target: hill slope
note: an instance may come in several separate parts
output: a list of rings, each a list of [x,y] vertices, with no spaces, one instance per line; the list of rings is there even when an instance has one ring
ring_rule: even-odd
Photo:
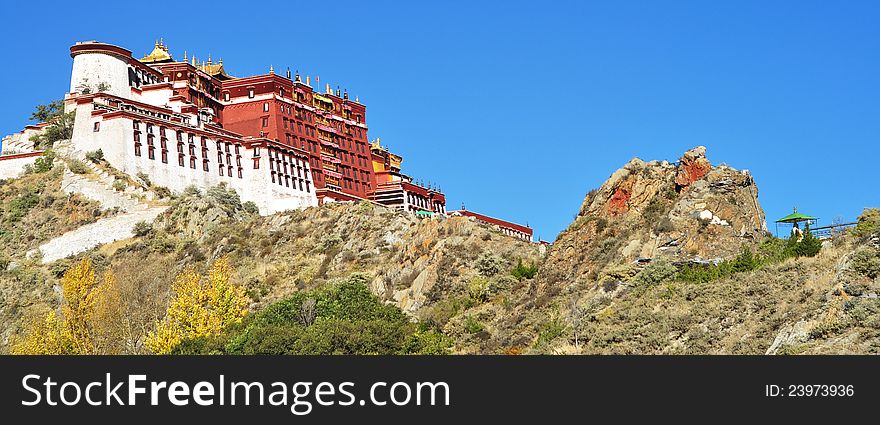
[[[815,257],[794,257],[794,246],[767,236],[755,182],[747,172],[709,164],[702,147],[687,152],[677,163],[632,160],[586,197],[577,218],[549,249],[512,238],[465,217],[424,220],[369,203],[328,205],[264,217],[257,216],[225,187],[187,191],[149,225],[138,226],[139,236],[103,245],[74,257],[42,265],[39,258],[26,259],[25,253],[57,235],[114,214],[87,200],[60,192],[61,168],[0,183],[4,213],[1,237],[6,241],[0,264],[0,331],[4,348],[26,318],[58,307],[58,279],[79,257],[88,256],[99,274],[112,269],[121,285],[125,330],[124,353],[147,353],[142,339],[165,313],[175,275],[190,266],[202,273],[217,258],[227,257],[235,270],[232,279],[246,287],[252,313],[270,311],[302,294],[328,294],[333,282],[364,282],[371,293],[452,342],[454,353],[698,353],[774,354],[795,353],[873,353],[880,350],[880,212],[867,210],[857,230],[829,241]]]

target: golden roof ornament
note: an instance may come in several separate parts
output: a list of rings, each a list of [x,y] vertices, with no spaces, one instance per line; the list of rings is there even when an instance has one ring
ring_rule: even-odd
[[[169,53],[163,39],[155,40],[154,48],[151,53],[143,57],[140,61],[144,63],[151,63],[164,62],[174,60]]]

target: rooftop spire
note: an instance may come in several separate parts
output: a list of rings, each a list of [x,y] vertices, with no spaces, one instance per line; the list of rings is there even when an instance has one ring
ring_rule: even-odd
[[[270,72],[270,74],[274,74],[274,69],[273,65],[270,64],[269,74]]]

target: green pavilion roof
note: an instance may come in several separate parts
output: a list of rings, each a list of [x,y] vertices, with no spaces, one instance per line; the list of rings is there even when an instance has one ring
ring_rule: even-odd
[[[796,222],[814,220],[818,218],[795,212],[788,215],[776,221],[777,223],[782,222]]]

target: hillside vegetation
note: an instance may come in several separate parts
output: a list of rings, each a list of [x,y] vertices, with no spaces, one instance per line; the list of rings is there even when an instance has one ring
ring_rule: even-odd
[[[785,241],[766,234],[755,182],[748,173],[708,163],[704,149],[694,149],[676,163],[631,161],[587,197],[576,219],[549,248],[517,240],[468,218],[423,219],[368,203],[339,203],[262,217],[228,188],[191,189],[173,199],[172,206],[153,222],[136,225],[135,237],[103,245],[77,256],[43,265],[30,251],[48,239],[112,213],[60,189],[60,166],[44,167],[18,179],[0,183],[0,200],[3,204],[0,311],[3,352],[91,354],[464,354],[746,354],[877,353],[880,343],[880,210],[866,210],[853,230],[822,243],[809,236]]]

